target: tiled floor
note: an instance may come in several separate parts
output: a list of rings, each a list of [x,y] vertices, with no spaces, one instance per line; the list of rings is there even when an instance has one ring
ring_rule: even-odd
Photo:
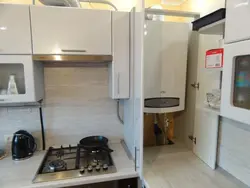
[[[190,150],[186,149],[184,145],[178,143],[172,146],[165,146],[146,148],[144,150],[144,177],[147,184],[149,188],[249,188],[245,185],[238,180],[221,169],[213,170],[195,156]]]

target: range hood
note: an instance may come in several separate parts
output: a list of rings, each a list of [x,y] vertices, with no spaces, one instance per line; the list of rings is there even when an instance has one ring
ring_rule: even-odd
[[[32,57],[34,62],[35,61],[51,63],[63,63],[63,62],[83,64],[84,63],[109,63],[113,61],[113,59],[112,55],[34,55]]]

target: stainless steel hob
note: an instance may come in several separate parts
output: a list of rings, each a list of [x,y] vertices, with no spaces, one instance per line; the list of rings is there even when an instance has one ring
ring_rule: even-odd
[[[67,147],[55,148],[51,147],[47,152],[41,164],[33,181],[34,183],[43,182],[66,179],[83,177],[100,175],[104,174],[115,173],[116,171],[112,158],[109,152],[102,150],[96,150],[92,151],[83,149],[80,144],[72,148],[70,145]]]

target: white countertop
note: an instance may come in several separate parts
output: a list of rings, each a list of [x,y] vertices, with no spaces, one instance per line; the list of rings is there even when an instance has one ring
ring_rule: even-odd
[[[39,167],[46,152],[45,151],[37,152],[29,159],[23,161],[17,162],[13,161],[10,156],[0,161],[0,188],[57,188],[71,186],[89,184],[116,180],[123,179],[138,177],[138,173],[135,171],[134,162],[128,158],[127,154],[124,149],[121,143],[114,143],[109,145],[114,151],[112,155],[114,163],[117,169],[116,173],[93,176],[63,180],[47,182],[43,183],[32,183],[32,179],[33,179]]]

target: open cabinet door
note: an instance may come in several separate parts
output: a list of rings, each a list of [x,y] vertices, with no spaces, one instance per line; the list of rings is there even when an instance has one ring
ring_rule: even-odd
[[[212,49],[219,48],[219,41],[222,37],[221,36],[205,35],[199,35],[199,52],[197,72],[197,81],[199,84],[199,88],[196,88],[196,97],[195,118],[194,133],[193,148],[193,152],[203,161],[214,170],[216,168],[217,148],[218,137],[219,117],[219,112],[206,108],[205,102],[206,100],[206,93],[210,92],[214,89],[220,89],[220,82],[221,74],[220,70],[214,70],[216,69],[209,70],[205,68],[205,55],[206,51]],[[188,87],[193,87],[189,85]]]
[[[142,180],[143,177],[143,173],[142,175],[143,169],[143,109],[144,105],[143,88],[143,43],[144,13],[141,11],[137,11],[135,8],[131,11],[130,18],[130,52],[130,99],[124,101],[124,139],[127,146],[135,162],[135,168],[139,175]]]

